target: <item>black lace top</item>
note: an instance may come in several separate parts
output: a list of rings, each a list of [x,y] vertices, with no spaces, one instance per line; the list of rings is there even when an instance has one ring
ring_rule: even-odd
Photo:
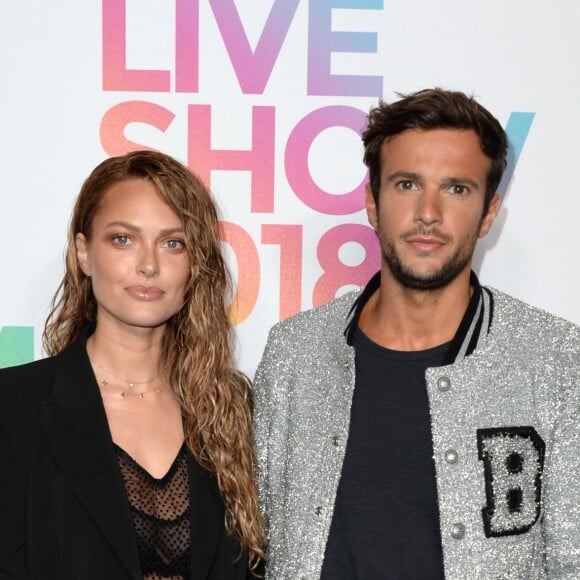
[[[137,540],[143,580],[184,580],[190,577],[190,506],[187,446],[184,444],[166,475],[160,479],[154,478],[120,447],[115,446],[121,473],[123,477],[131,509]]]

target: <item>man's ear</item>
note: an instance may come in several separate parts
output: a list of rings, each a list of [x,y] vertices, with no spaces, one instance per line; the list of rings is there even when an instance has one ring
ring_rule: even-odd
[[[365,198],[366,208],[368,220],[371,226],[376,229],[378,224],[377,213],[377,208],[375,200],[372,191],[370,182],[365,185]]]
[[[88,247],[88,242],[85,235],[81,233],[77,233],[75,237],[75,243],[77,259],[79,263],[81,269],[86,276],[90,276],[91,274],[90,263],[88,257],[89,250]]]
[[[500,196],[496,193],[491,199],[489,204],[488,209],[481,222],[479,230],[478,237],[481,238],[485,237],[489,231],[495,219],[500,206],[501,200]]]

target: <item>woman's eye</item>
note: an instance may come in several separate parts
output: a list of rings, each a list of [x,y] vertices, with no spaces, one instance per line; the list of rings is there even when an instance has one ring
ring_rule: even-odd
[[[185,247],[185,245],[183,241],[178,239],[170,239],[165,242],[165,246],[170,249],[174,250],[181,249]]]
[[[121,246],[128,245],[131,241],[130,237],[126,235],[116,235],[112,237],[113,242],[117,245]]]

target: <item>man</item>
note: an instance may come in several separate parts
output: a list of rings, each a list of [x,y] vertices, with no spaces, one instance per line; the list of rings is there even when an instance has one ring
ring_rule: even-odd
[[[496,191],[506,165],[507,136],[496,119],[476,101],[459,92],[424,90],[372,110],[363,139],[370,180],[365,193],[369,222],[376,229],[382,252],[381,270],[366,287],[274,326],[256,376],[256,436],[259,457],[261,498],[270,536],[265,577],[280,579],[501,579],[580,578],[578,473],[580,328],[481,284],[470,268],[476,240],[488,234],[500,202]]]

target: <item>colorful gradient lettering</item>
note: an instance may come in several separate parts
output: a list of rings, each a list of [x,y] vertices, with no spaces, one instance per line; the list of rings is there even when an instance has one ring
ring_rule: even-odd
[[[309,0],[308,67],[307,94],[312,95],[358,96],[380,96],[383,92],[383,77],[368,75],[331,75],[331,56],[333,52],[368,53],[377,53],[377,34],[372,32],[334,31],[331,26],[332,14],[333,9],[379,10],[383,8],[383,0]]]
[[[188,110],[188,166],[196,172],[205,183],[210,183],[211,170],[246,170],[251,172],[251,212],[256,213],[273,213],[274,206],[275,108],[270,106],[252,106],[252,148],[248,150],[217,150],[211,148],[211,105],[189,105]]]
[[[102,11],[103,90],[108,91],[131,91],[170,92],[170,72],[163,70],[138,70],[126,68],[126,0],[103,0]]]
[[[260,286],[260,264],[258,254],[254,243],[251,237],[242,227],[235,223],[222,221],[220,225],[221,240],[229,245],[234,253],[237,264],[238,277],[236,291],[228,310],[231,322],[235,325],[239,324],[246,320],[254,308],[258,298]]]
[[[301,307],[302,283],[303,226],[286,224],[264,224],[262,228],[262,244],[280,245],[280,258],[279,263],[280,269],[279,284],[280,288],[279,319],[284,319],[300,311]]]
[[[109,156],[123,155],[130,151],[142,149],[148,150],[152,149],[145,145],[136,143],[125,138],[125,127],[131,123],[146,123],[155,127],[162,132],[166,131],[176,116],[167,109],[154,103],[143,101],[126,101],[113,106],[103,115],[100,127],[100,139],[104,150]]]
[[[340,126],[351,129],[358,134],[365,123],[366,114],[355,108],[343,106],[328,106],[313,111],[301,120],[290,134],[285,151],[285,166],[288,183],[298,198],[306,205],[316,211],[329,215],[345,215],[354,213],[364,208],[364,185],[367,180],[366,173],[362,182],[351,191],[338,195],[326,192],[315,183],[308,166],[308,155],[309,149],[316,136],[327,128]]]
[[[29,326],[5,326],[0,329],[0,368],[12,366],[27,363],[34,360],[34,328]]]
[[[505,195],[524,145],[535,116],[534,112],[512,112],[510,116],[505,130],[508,136],[509,143],[507,167],[498,189],[499,196],[503,199]]]
[[[328,230],[320,239],[317,251],[318,261],[324,272],[314,286],[312,299],[314,307],[323,304],[336,297],[339,290],[346,286],[364,286],[375,272],[380,269],[380,250],[375,230],[366,225],[349,223],[337,226]],[[344,264],[340,259],[339,250],[346,242],[356,242],[363,247],[365,256],[361,263],[353,266]]]
[[[254,51],[252,51],[235,5],[234,0],[210,0],[210,4],[240,86],[244,94],[259,94],[263,93],[281,49],[300,0],[275,0],[259,40]]]
[[[176,50],[175,59],[175,90],[179,93],[197,93],[199,84],[199,0],[176,0],[176,18],[175,41]]]

